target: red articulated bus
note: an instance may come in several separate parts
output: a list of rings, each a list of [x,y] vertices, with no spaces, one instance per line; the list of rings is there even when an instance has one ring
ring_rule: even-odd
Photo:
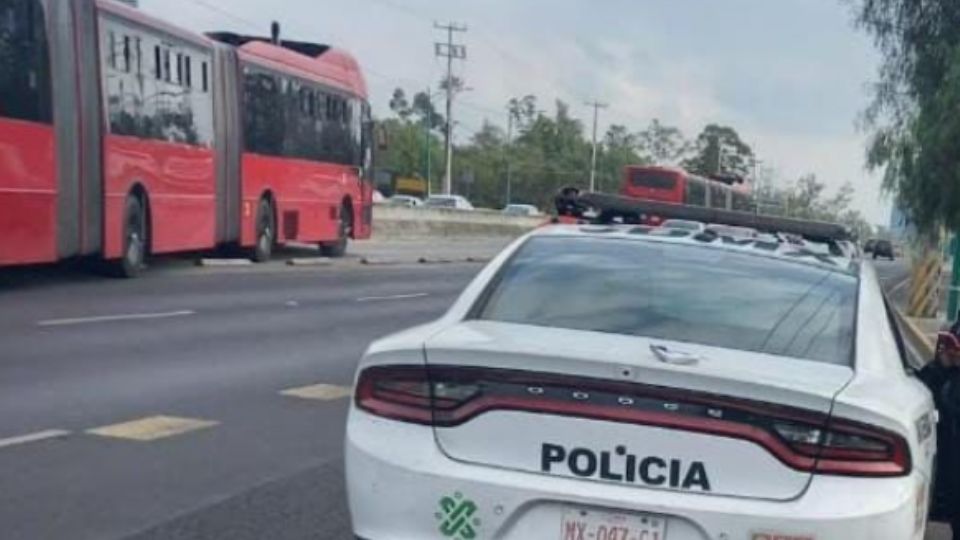
[[[753,203],[749,188],[738,178],[733,177],[718,179],[708,178],[696,175],[679,168],[656,166],[627,166],[624,170],[621,195],[637,199],[678,204],[743,211],[753,211]],[[647,216],[644,221],[654,224],[659,224],[658,216]]]
[[[203,36],[189,33],[113,0],[4,0],[0,5],[0,265],[40,263],[91,255],[110,261],[121,275],[135,276],[147,255],[233,246],[245,247],[258,262],[269,258],[275,244],[293,241],[315,243],[329,256],[342,255],[349,238],[368,238],[371,231],[372,178],[370,113],[363,76],[356,61],[345,52],[322,45],[299,42],[222,33]]]

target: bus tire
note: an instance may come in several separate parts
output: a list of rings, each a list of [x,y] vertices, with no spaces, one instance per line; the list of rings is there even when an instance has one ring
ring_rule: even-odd
[[[273,208],[267,198],[261,198],[258,206],[256,222],[255,244],[250,256],[255,262],[262,263],[270,260],[276,240],[275,223]]]
[[[351,206],[345,202],[341,207],[338,234],[337,240],[333,242],[323,243],[320,244],[321,255],[337,258],[344,256],[347,250],[349,239],[353,231],[353,214]]]
[[[140,275],[144,270],[148,243],[147,234],[146,213],[140,197],[130,193],[126,199],[124,208],[123,229],[123,251],[120,259],[113,264],[113,272],[117,277],[126,278],[134,278]]]

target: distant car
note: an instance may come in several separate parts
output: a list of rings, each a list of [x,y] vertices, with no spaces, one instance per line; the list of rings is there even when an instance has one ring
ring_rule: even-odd
[[[474,210],[473,206],[465,197],[458,195],[432,195],[426,199],[424,206],[431,208],[444,208],[464,210]]]
[[[847,256],[853,259],[857,259],[862,257],[862,254],[858,245],[856,242],[848,241],[840,241],[836,243],[844,252]]]
[[[503,214],[511,216],[527,216],[532,217],[541,215],[541,213],[536,206],[528,204],[510,204],[505,207],[502,212]]]
[[[414,208],[423,206],[424,202],[420,198],[407,195],[395,195],[388,200],[390,205]]]
[[[895,259],[894,249],[892,243],[888,240],[877,240],[872,251],[873,259],[877,259],[879,257],[885,257],[890,259],[891,261]]]
[[[693,232],[695,233],[704,231],[706,227],[703,223],[689,220],[673,219],[664,220],[660,225],[660,227],[666,229],[675,229]]]
[[[863,252],[866,253],[872,253],[877,242],[877,240],[875,239],[870,239],[865,242],[865,243],[863,247]]]

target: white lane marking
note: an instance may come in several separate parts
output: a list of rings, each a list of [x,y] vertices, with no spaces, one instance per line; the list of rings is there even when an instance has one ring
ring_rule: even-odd
[[[910,276],[907,276],[901,281],[889,289],[888,294],[893,295],[904,286],[910,282]]]
[[[357,298],[356,302],[364,302],[387,301],[420,298],[429,296],[429,293],[413,293],[411,294],[402,294],[386,296],[374,296]]]
[[[46,327],[62,326],[94,323],[139,320],[159,319],[194,315],[197,312],[190,310],[183,310],[178,311],[155,313],[123,314],[74,318],[54,319],[36,322],[37,326]]]
[[[44,440],[63,437],[69,435],[71,431],[56,429],[52,429],[24,435],[0,439],[0,448],[5,448]]]

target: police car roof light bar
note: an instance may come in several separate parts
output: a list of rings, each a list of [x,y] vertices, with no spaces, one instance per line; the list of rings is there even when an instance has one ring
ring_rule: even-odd
[[[847,227],[834,223],[804,220],[729,210],[643,200],[617,195],[591,192],[581,193],[571,188],[566,188],[556,197],[556,204],[559,215],[581,217],[591,209],[598,215],[595,220],[601,223],[609,223],[618,217],[639,222],[640,216],[656,216],[662,219],[681,219],[701,222],[707,224],[719,224],[752,228],[760,232],[771,233],[794,234],[814,241],[831,242],[853,240],[854,236]]]

